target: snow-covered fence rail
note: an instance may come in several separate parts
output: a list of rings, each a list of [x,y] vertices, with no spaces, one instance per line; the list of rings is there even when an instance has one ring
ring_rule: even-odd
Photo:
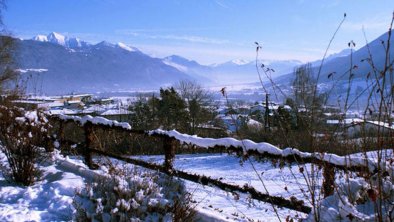
[[[162,150],[165,154],[164,169],[168,172],[178,172],[173,170],[173,161],[175,157],[175,151],[178,144],[189,144],[200,148],[224,150],[241,155],[245,157],[251,156],[255,156],[260,159],[265,159],[275,161],[279,160],[284,162],[300,164],[313,163],[322,167],[324,179],[322,184],[323,188],[324,196],[332,195],[334,187],[335,169],[348,170],[350,171],[361,172],[373,171],[376,167],[374,162],[368,159],[361,157],[355,157],[339,156],[335,154],[325,153],[312,153],[302,152],[296,149],[291,148],[281,149],[269,143],[256,143],[250,140],[239,140],[232,138],[221,138],[217,139],[211,138],[204,138],[193,135],[182,134],[174,130],[168,131],[159,129],[150,131],[133,130],[128,123],[120,123],[116,121],[108,120],[102,117],[97,117],[87,116],[81,117],[60,115],[62,116],[51,116],[51,119],[60,122],[59,137],[61,144],[63,136],[62,124],[69,122],[76,123],[84,129],[85,137],[85,144],[86,148],[82,152],[85,158],[85,162],[92,168],[94,165],[91,158],[91,152],[99,153],[92,145],[94,139],[93,135],[93,131],[98,128],[104,130],[115,130],[149,137],[158,138],[162,141]],[[103,154],[104,150],[99,152]]]
[[[294,162],[299,163],[314,163],[324,166],[328,165],[337,169],[359,172],[372,171],[376,168],[376,163],[363,157],[358,157],[340,156],[335,154],[314,152],[316,153],[301,152],[298,149],[290,148],[281,149],[271,144],[263,142],[257,143],[247,139],[243,140],[238,140],[230,137],[217,139],[213,138],[204,138],[193,135],[184,134],[180,133],[175,130],[167,131],[159,129],[150,131],[136,130],[132,129],[128,123],[120,123],[116,121],[108,120],[102,117],[93,117],[88,115],[83,117],[61,115],[59,116],[53,116],[50,118],[62,122],[75,122],[83,126],[87,123],[91,124],[91,127],[116,130],[125,131],[135,134],[143,135],[160,138],[166,138],[170,140],[175,140],[182,144],[187,144],[196,146],[196,147],[209,149],[222,147],[223,149],[243,155],[248,156],[252,155],[261,158],[273,159],[277,160],[279,158],[290,163]]]
[[[223,147],[230,151],[237,152],[243,155],[253,155],[261,158],[276,159],[281,158],[289,162],[306,163],[313,163],[321,165],[329,165],[335,168],[345,170],[356,171],[375,170],[375,163],[363,157],[354,157],[350,158],[347,156],[340,156],[335,154],[314,152],[316,153],[301,152],[297,149],[291,148],[281,149],[271,144],[263,142],[259,143],[246,139],[242,140],[238,140],[233,138],[221,138],[217,139],[211,138],[204,138],[180,133],[175,130],[168,131],[157,129],[157,130],[149,131],[150,136],[160,134],[175,138],[178,141],[182,143],[194,145],[203,148],[208,148]]]
[[[197,183],[204,185],[208,185],[217,187],[223,190],[234,192],[240,192],[249,194],[251,198],[273,204],[278,206],[283,207],[305,213],[309,214],[312,210],[311,207],[304,205],[304,201],[298,199],[294,197],[287,199],[283,197],[273,196],[259,192],[254,188],[250,186],[240,186],[232,184],[225,183],[217,179],[216,179],[202,175],[194,174],[186,172],[179,170],[173,169],[169,171],[165,166],[157,164],[146,162],[142,160],[136,159],[131,158],[109,153],[99,150],[91,150],[96,153],[123,161],[129,163],[140,166],[167,174],[173,176],[191,181]]]
[[[230,192],[239,192],[249,194],[251,198],[273,204],[278,206],[287,208],[305,213],[311,213],[311,208],[303,204],[305,203],[294,197],[289,199],[262,193],[250,186],[241,186],[225,183],[221,181],[204,175],[199,175],[177,170],[173,168],[173,161],[175,157],[175,147],[177,144],[177,138],[158,131],[149,131],[149,132],[134,130],[124,124],[121,125],[101,118],[89,117],[78,117],[56,116],[52,116],[49,118],[53,121],[57,121],[60,125],[58,134],[60,138],[64,132],[62,128],[66,123],[77,123],[79,127],[84,128],[85,140],[85,147],[82,152],[85,159],[85,163],[91,168],[95,168],[91,154],[94,153],[113,158],[129,163],[171,175],[180,178],[205,185],[214,186]],[[115,129],[123,131],[125,130],[129,132],[160,138],[163,140],[163,148],[165,155],[165,160],[163,165],[146,162],[142,160],[134,159],[120,155],[115,154],[104,150],[94,149],[91,145],[94,139],[93,132],[96,128],[111,129],[111,130]],[[62,143],[61,138],[59,142]]]
[[[176,139],[172,137],[166,135],[158,134],[150,135],[149,133],[142,130],[133,130],[128,123],[119,123],[115,121],[108,120],[102,117],[93,117],[88,115],[83,117],[73,116],[60,115],[58,116],[50,116],[49,118],[53,121],[59,123],[57,135],[60,145],[62,145],[66,142],[71,143],[65,139],[65,126],[70,123],[72,123],[82,129],[84,134],[83,143],[84,147],[80,150],[85,159],[85,162],[89,167],[94,168],[95,167],[92,160],[92,151],[96,150],[94,146],[95,141],[99,139],[94,133],[96,130],[100,130],[108,132],[110,131],[114,131],[119,133],[126,132],[130,135],[136,135],[159,139],[162,145],[161,150],[164,151],[165,156],[165,160],[164,165],[167,170],[171,170],[173,167],[173,160],[175,157],[175,145]]]

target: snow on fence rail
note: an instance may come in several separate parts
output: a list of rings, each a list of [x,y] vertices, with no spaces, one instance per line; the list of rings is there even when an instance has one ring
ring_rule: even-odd
[[[93,117],[89,115],[82,117],[74,116],[60,115],[54,117],[64,121],[73,121],[78,123],[82,126],[88,123],[98,126],[130,131],[131,133],[142,134],[155,137],[173,138],[181,143],[189,144],[202,148],[207,148],[223,147],[230,151],[235,151],[244,155],[254,155],[265,158],[276,158],[280,157],[290,162],[305,163],[314,163],[324,165],[329,165],[336,168],[354,171],[374,171],[377,167],[375,161],[364,157],[360,157],[340,156],[335,154],[314,152],[316,153],[301,152],[298,149],[290,148],[281,149],[271,144],[263,142],[257,143],[247,139],[243,140],[238,140],[230,137],[217,139],[211,138],[204,138],[193,135],[182,134],[174,130],[167,131],[160,129],[150,131],[134,130],[131,127],[128,123],[109,120],[102,117]]]
[[[337,168],[344,169],[352,169],[356,171],[368,169],[372,171],[375,170],[376,166],[375,162],[369,159],[362,157],[358,157],[340,156],[335,154],[314,152],[314,153],[302,152],[294,148],[289,148],[281,149],[271,144],[263,142],[257,143],[248,139],[240,140],[232,138],[221,138],[217,139],[211,138],[204,138],[180,133],[175,130],[168,131],[157,129],[158,130],[149,131],[150,136],[156,134],[166,135],[174,138],[182,143],[190,144],[205,148],[211,148],[221,146],[228,148],[241,148],[244,154],[252,153],[256,154],[268,155],[264,157],[274,156],[272,157],[282,157],[291,160],[293,157],[304,163],[319,163],[332,165]]]
[[[60,114],[62,115],[51,116],[53,117],[57,117],[62,120],[68,121],[72,121],[80,123],[82,125],[83,125],[87,122],[91,122],[92,124],[96,124],[108,126],[113,126],[122,128],[126,130],[131,130],[131,127],[129,123],[124,122],[120,122],[112,120],[109,120],[103,117],[92,117],[91,115],[87,115],[82,117],[78,116],[72,116],[64,115]]]
[[[283,197],[273,196],[259,192],[254,188],[250,186],[240,186],[232,184],[228,184],[221,181],[204,175],[200,175],[186,172],[179,170],[173,169],[170,171],[167,170],[165,166],[160,165],[143,161],[144,160],[134,159],[118,155],[109,153],[99,150],[92,150],[96,153],[110,157],[129,163],[164,173],[197,183],[204,185],[214,186],[226,191],[248,193],[250,197],[254,199],[290,209],[309,214],[312,210],[311,207],[304,205],[304,201],[298,199],[294,197],[289,199]]]
[[[288,202],[281,200],[274,201],[275,197],[260,193],[251,188],[239,187],[223,183],[214,179],[199,175],[194,175],[173,169],[173,162],[175,158],[175,151],[178,144],[189,144],[208,149],[213,148],[225,149],[230,152],[235,152],[246,157],[251,155],[272,160],[282,159],[290,163],[296,163],[300,164],[313,163],[322,167],[324,177],[322,187],[324,197],[330,196],[334,191],[335,169],[339,169],[360,172],[372,171],[376,169],[376,164],[372,159],[356,156],[339,156],[335,154],[325,153],[312,153],[302,152],[296,149],[291,148],[281,149],[269,143],[256,143],[250,140],[239,140],[232,138],[204,138],[193,135],[182,134],[174,130],[168,131],[159,129],[150,131],[135,130],[127,123],[121,123],[100,117],[84,116],[84,117],[60,115],[58,116],[50,116],[51,119],[60,123],[59,132],[61,144],[63,130],[62,127],[64,123],[72,122],[75,123],[84,129],[85,137],[85,147],[82,151],[85,161],[88,166],[93,168],[92,153],[115,157],[119,159],[123,157],[100,150],[94,149],[92,146],[94,139],[94,129],[113,130],[117,130],[131,134],[142,135],[150,137],[159,138],[163,141],[163,145],[162,149],[165,157],[163,166],[155,165],[142,161],[125,159],[126,162],[130,161],[137,165],[158,170],[185,179],[201,183],[202,177],[208,183],[223,189],[233,190],[248,193],[261,200],[300,211],[307,212],[309,208],[298,202],[298,200]]]
[[[241,186],[228,184],[216,179],[203,175],[199,175],[177,170],[173,168],[173,161],[175,157],[175,144],[176,138],[162,133],[152,131],[148,132],[142,131],[135,131],[133,130],[125,124],[119,124],[115,121],[111,121],[100,117],[85,117],[51,116],[50,118],[61,123],[68,122],[73,122],[84,128],[85,138],[85,147],[82,153],[85,159],[85,163],[91,168],[95,167],[93,163],[91,153],[95,153],[101,155],[114,158],[150,169],[158,171],[177,177],[205,185],[214,186],[226,191],[247,193],[254,199],[262,201],[305,213],[310,213],[312,209],[308,206],[305,206],[303,201],[299,200],[295,197],[288,199],[282,197],[272,196],[260,192],[249,186]],[[125,130],[139,134],[143,133],[150,136],[158,137],[163,139],[163,149],[165,153],[165,161],[163,165],[160,165],[126,157],[107,152],[102,150],[98,150],[91,147],[93,136],[92,137],[94,127],[98,127],[111,129],[116,128],[120,130]],[[62,131],[60,126],[60,131]]]

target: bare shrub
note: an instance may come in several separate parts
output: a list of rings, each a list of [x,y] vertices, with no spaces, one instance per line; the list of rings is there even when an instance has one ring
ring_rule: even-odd
[[[326,94],[320,94],[318,89],[319,77],[326,74],[321,72],[324,61],[324,57],[317,73],[311,77],[316,75],[317,79],[310,79],[308,73],[308,67],[297,69],[295,73],[296,77],[293,83],[294,94],[292,103],[288,104],[296,111],[297,123],[295,128],[287,127],[286,122],[280,123],[275,133],[286,140],[287,145],[322,155],[326,152],[346,155],[346,162],[351,165],[351,161],[361,157],[369,167],[369,171],[353,173],[348,170],[341,171],[328,168],[324,165],[322,175],[319,166],[314,166],[308,171],[303,169],[304,176],[311,194],[312,212],[306,221],[393,221],[393,177],[392,173],[393,167],[393,156],[392,149],[394,145],[393,115],[394,87],[392,49],[392,31],[394,20],[393,16],[387,34],[387,38],[379,40],[382,45],[381,55],[373,54],[367,41],[368,56],[359,62],[367,62],[370,66],[370,73],[354,73],[358,66],[353,64],[353,49],[356,45],[352,40],[348,44],[351,50],[349,68],[344,74],[336,78],[345,80],[347,84],[344,98],[338,101],[338,105],[341,109],[335,116],[339,123],[334,127],[325,126],[324,108],[327,104],[329,93],[338,85],[338,80],[332,83],[332,88],[328,90]],[[346,122],[347,112],[357,104],[360,99],[365,100],[360,103],[366,103],[362,121],[356,124],[350,124]],[[366,84],[365,89],[353,90],[354,84],[352,84],[356,74],[365,76]],[[317,179],[324,176],[321,192],[311,192],[320,186]],[[327,73],[327,78],[331,80],[336,73]],[[359,133],[352,133],[353,128],[359,127]],[[380,61],[375,59],[380,57]]]
[[[158,173],[152,173],[134,168],[130,170],[121,170],[114,168],[110,168],[110,178],[100,179],[95,183],[89,184],[82,190],[77,193],[75,198],[73,204],[76,209],[75,220],[78,221],[94,220],[101,221],[193,221],[194,211],[189,203],[190,197],[181,181]]]
[[[18,108],[8,108],[4,106],[0,106],[0,138],[1,144],[0,149],[6,156],[8,164],[3,173],[15,182],[25,185],[31,185],[39,177],[39,172],[35,164],[42,157],[45,150],[42,146],[47,147],[54,146],[50,143],[48,143],[49,139],[48,133],[49,123],[43,114],[39,112],[31,112],[27,113],[23,110]]]

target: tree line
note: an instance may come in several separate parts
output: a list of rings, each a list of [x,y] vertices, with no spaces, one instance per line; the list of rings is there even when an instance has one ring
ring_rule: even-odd
[[[198,84],[196,82],[188,81],[180,81],[177,85],[167,88],[161,88],[158,96],[153,95],[147,99],[140,97],[138,101],[128,109],[132,112],[131,117],[131,124],[134,129],[148,130],[160,128],[167,130],[175,129],[181,132],[193,135],[198,133],[199,129],[209,124],[210,125],[214,124],[215,115],[215,111],[213,107],[213,100],[210,92],[204,89]]]

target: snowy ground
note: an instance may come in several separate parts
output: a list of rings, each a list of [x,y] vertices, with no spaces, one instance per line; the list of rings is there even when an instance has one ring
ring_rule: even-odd
[[[186,182],[187,188],[193,194],[193,199],[197,202],[196,211],[203,213],[202,218],[211,218],[214,220],[206,220],[209,221],[221,220],[224,221],[279,221],[271,205],[263,202],[251,199],[246,195],[235,196],[234,194],[218,189],[189,182]],[[295,218],[303,218],[307,215],[295,211],[283,208],[277,208],[278,213],[282,221],[284,221],[286,217]]]
[[[174,166],[176,169],[207,176],[218,179],[229,184],[234,184],[242,186],[246,184],[253,187],[263,193],[266,193],[265,186],[270,195],[288,198],[293,196],[300,200],[304,200],[306,205],[309,205],[310,193],[309,195],[307,183],[302,173],[300,173],[300,167],[304,167],[304,174],[310,174],[312,165],[308,164],[304,166],[293,165],[292,167],[285,165],[282,169],[278,167],[274,167],[271,162],[267,162],[257,161],[252,158],[241,163],[240,162],[241,159],[233,155],[223,154],[203,154],[189,155],[176,155]],[[161,163],[163,160],[163,156],[141,156],[140,158],[147,160],[149,162]],[[317,173],[317,179],[318,185],[315,190],[320,190],[321,178],[321,173]]]
[[[249,198],[246,194],[236,195],[230,192],[227,192],[217,188],[194,183],[189,181],[185,181],[187,189],[192,195],[196,205],[196,209],[201,213],[205,221],[279,221],[273,209],[272,205]],[[232,181],[236,184],[244,185],[245,183],[260,185],[255,188],[262,186],[256,180],[256,174],[252,171],[251,166],[246,163],[241,166],[237,157],[225,154],[200,154],[190,155],[177,155],[175,163],[175,168],[208,176],[216,177],[220,175],[226,178],[222,181]],[[272,164],[255,163],[259,171],[263,170],[266,172],[273,171],[266,174],[271,176],[271,181],[266,185],[273,190],[280,187],[283,181],[274,181],[275,179],[282,180],[280,176],[275,176]],[[289,216],[292,218],[306,218],[305,214],[289,209],[276,207],[282,221]],[[141,158],[151,162],[161,163],[164,156],[142,156]],[[281,196],[289,196],[286,191],[282,192],[280,188],[275,192]],[[259,168],[257,164],[263,164]]]
[[[2,174],[0,174],[0,221],[52,221],[71,220],[72,212],[71,204],[75,193],[75,190],[82,187],[86,180],[75,172],[71,172],[55,162],[50,161],[40,167],[43,173],[42,180],[29,187],[21,187],[7,182]]]
[[[86,182],[92,181],[95,175],[101,175],[105,172],[101,170],[93,172],[87,169],[81,160],[65,158],[57,154],[39,167],[43,173],[42,180],[30,187],[20,187],[7,182],[2,174],[0,174],[0,221],[67,221],[72,219],[73,210],[72,203],[76,190],[80,190]],[[204,221],[246,221],[250,219],[257,221],[278,221],[270,204],[252,200],[246,195],[237,195],[214,188],[186,181],[187,188],[192,194],[199,214]],[[246,163],[240,168],[235,168],[235,165],[239,166],[238,158],[226,155],[214,155],[180,155],[176,163],[177,168],[188,169],[192,167],[195,172],[205,172],[205,175],[217,175],[224,176],[226,181],[234,180],[238,184],[248,183],[259,186],[253,177],[253,173]],[[273,193],[289,196],[280,190],[284,185],[282,177],[275,174],[270,164],[255,164],[259,171],[265,171],[264,175],[272,180],[267,182],[267,186]],[[306,215],[287,209],[277,209],[280,216],[284,220],[287,216],[296,217],[305,217]],[[4,156],[1,155],[1,163],[5,161]]]

